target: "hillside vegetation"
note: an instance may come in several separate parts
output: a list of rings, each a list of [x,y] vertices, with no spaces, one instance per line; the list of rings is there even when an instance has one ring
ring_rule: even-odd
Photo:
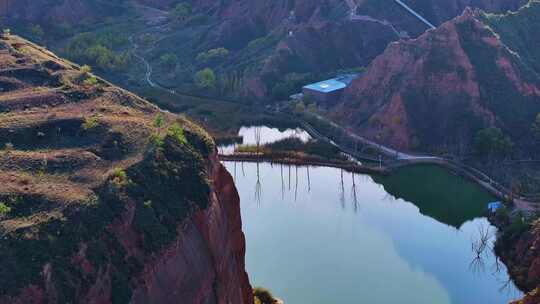
[[[128,303],[135,279],[149,257],[157,253],[177,238],[177,227],[189,214],[208,207],[210,190],[209,159],[214,153],[214,144],[205,132],[187,120],[161,111],[147,102],[92,75],[88,67],[80,68],[27,41],[12,35],[6,35],[0,41],[0,188],[0,303],[13,303],[11,297],[26,294],[33,288],[46,290],[49,299],[54,298],[56,303],[74,303],[77,298],[91,291],[91,287],[107,277],[110,282],[113,303]],[[132,237],[119,221],[127,212],[133,217],[130,223],[138,237],[134,245]]]

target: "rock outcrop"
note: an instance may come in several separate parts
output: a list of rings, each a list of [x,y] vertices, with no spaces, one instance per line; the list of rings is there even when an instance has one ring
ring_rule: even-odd
[[[43,49],[15,36],[3,36],[0,43],[0,165],[0,303],[186,303],[253,304],[251,288],[244,267],[245,242],[241,227],[239,200],[232,178],[218,160],[213,141],[202,129],[183,118],[164,112],[134,95],[116,87]]]

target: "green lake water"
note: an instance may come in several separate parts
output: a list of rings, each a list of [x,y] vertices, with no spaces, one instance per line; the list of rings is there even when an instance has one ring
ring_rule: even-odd
[[[491,250],[487,250],[477,260],[470,246],[480,238],[480,229],[490,230],[492,243],[496,231],[483,216],[484,208],[493,198],[476,186],[438,167],[424,166],[403,169],[393,176],[383,177],[372,177],[365,175],[354,175],[337,169],[320,167],[300,168],[277,165],[227,162],[226,166],[234,177],[240,194],[243,225],[247,243],[246,264],[252,285],[266,287],[288,304],[392,303],[439,304],[503,304],[522,295],[508,279],[505,266],[498,262]]]

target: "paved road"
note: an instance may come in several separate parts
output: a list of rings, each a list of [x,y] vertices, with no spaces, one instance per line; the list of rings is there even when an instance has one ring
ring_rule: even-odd
[[[395,2],[404,8],[410,13],[422,22],[432,29],[433,29],[437,28],[431,23],[410,7],[402,1],[400,0],[394,0]]]

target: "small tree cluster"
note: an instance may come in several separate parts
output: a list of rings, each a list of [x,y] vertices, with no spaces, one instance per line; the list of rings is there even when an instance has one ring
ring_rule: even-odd
[[[190,3],[182,2],[176,5],[176,6],[171,13],[172,17],[176,20],[180,21],[184,21],[185,20],[192,15],[193,9]]]
[[[183,144],[187,143],[187,140],[184,133],[184,129],[177,123],[175,123],[169,128],[168,133],[168,135],[175,139],[178,143],[183,143]]]
[[[512,151],[514,144],[509,137],[504,135],[501,129],[493,127],[481,130],[477,133],[474,141],[476,150],[480,155],[485,156],[508,156]]]
[[[7,204],[3,202],[0,202],[0,216],[6,215],[10,213],[12,209]]]
[[[168,54],[163,54],[160,58],[160,63],[166,67],[171,68],[177,67],[176,66],[178,61],[178,57],[173,53],[166,53]]]
[[[202,52],[197,55],[196,60],[200,63],[215,63],[215,62],[223,59],[229,55],[229,51],[225,48],[221,47],[219,48],[211,49],[206,52]]]
[[[214,88],[216,84],[216,76],[213,70],[209,68],[206,68],[196,73],[194,79],[195,83],[199,88],[203,89]]]
[[[118,189],[120,189],[128,185],[130,182],[129,178],[126,172],[120,168],[115,168],[113,173],[111,177],[111,181],[114,186]]]
[[[99,125],[99,121],[97,117],[95,116],[91,116],[93,117],[87,117],[82,125],[83,130],[88,131],[89,131],[98,127]]]

